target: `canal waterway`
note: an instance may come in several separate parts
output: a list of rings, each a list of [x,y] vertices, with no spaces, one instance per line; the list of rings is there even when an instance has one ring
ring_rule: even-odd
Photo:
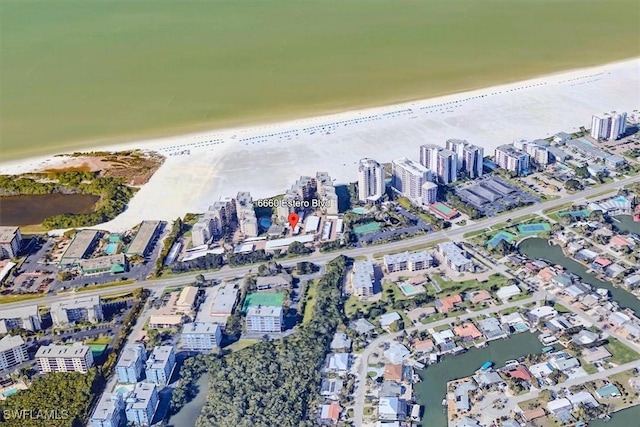
[[[621,306],[633,310],[636,314],[640,313],[640,301],[632,294],[621,288],[613,286],[611,283],[600,280],[592,274],[588,273],[586,268],[581,264],[565,256],[560,246],[556,245],[549,245],[547,239],[535,238],[531,238],[521,242],[518,249],[521,253],[531,258],[540,258],[545,259],[555,264],[562,265],[569,272],[580,276],[583,281],[597,288],[605,288],[611,293],[612,299],[618,302]]]
[[[55,194],[10,196],[0,198],[0,225],[5,226],[13,226],[36,225],[41,223],[45,218],[60,214],[69,214],[90,213],[94,211],[94,206],[100,197],[95,195],[81,194],[69,194],[53,193]]]
[[[611,419],[608,421],[599,420],[589,421],[589,427],[631,427],[638,424],[640,419],[640,405],[614,413],[611,415]]]
[[[209,376],[204,373],[196,382],[198,389],[196,396],[190,401],[185,404],[179,412],[170,417],[168,422],[168,426],[173,427],[194,427],[196,422],[206,401],[206,396],[209,389]]]
[[[615,221],[613,222],[613,226],[620,232],[624,232],[640,234],[640,222],[633,222],[633,216],[629,215],[620,215],[614,217]]]
[[[414,385],[414,391],[417,403],[423,406],[424,413],[422,419],[422,427],[447,427],[447,416],[441,403],[446,394],[446,386],[447,382],[472,375],[487,361],[493,361],[498,368],[507,361],[531,354],[538,354],[543,347],[537,339],[537,335],[527,332],[513,335],[508,339],[501,339],[490,342],[486,348],[480,349],[473,348],[461,355],[455,356],[451,355],[445,356],[443,361],[437,364],[428,366],[426,369],[417,371],[422,381]]]

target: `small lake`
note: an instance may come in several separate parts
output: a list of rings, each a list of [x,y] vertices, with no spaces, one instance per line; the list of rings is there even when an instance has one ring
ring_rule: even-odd
[[[621,215],[613,217],[615,218],[613,223],[614,227],[620,232],[624,232],[640,234],[640,222],[633,222],[633,215]]]
[[[587,269],[581,264],[565,256],[560,246],[556,245],[549,246],[547,239],[535,238],[523,240],[518,247],[519,252],[531,258],[541,258],[563,266],[569,272],[580,276],[583,281],[597,288],[605,288],[611,293],[611,297],[623,307],[633,310],[636,314],[640,312],[640,301],[632,294],[621,288],[615,287],[611,283],[600,280],[593,275],[587,272]]]
[[[501,339],[490,342],[487,348],[479,349],[473,348],[461,355],[456,356],[450,355],[444,356],[444,360],[437,364],[428,366],[425,370],[416,370],[422,381],[414,385],[414,392],[417,403],[423,406],[424,413],[421,426],[426,427],[447,427],[447,416],[441,403],[446,394],[446,386],[447,382],[472,375],[487,361],[493,361],[497,367],[501,367],[506,361],[530,354],[539,354],[543,346],[537,339],[537,335],[528,332],[512,335],[508,339]]]
[[[195,397],[184,405],[180,411],[169,418],[168,425],[170,427],[194,427],[196,422],[206,401],[206,397],[209,389],[209,375],[205,373],[196,382],[196,386],[198,387],[198,391]]]
[[[36,195],[25,195],[5,197],[0,198],[0,225],[5,226],[12,226],[35,225],[40,224],[46,218],[55,215],[69,213],[73,214],[93,212],[94,207],[100,196],[81,194],[66,194],[54,193],[56,194]]]

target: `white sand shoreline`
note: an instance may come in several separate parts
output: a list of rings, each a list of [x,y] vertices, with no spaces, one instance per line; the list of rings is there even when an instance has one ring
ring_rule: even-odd
[[[419,145],[428,142],[442,144],[448,138],[464,138],[485,147],[485,155],[491,154],[496,146],[510,142],[516,138],[544,138],[560,131],[572,132],[583,126],[589,127],[591,114],[612,110],[625,110],[630,113],[640,107],[640,57],[629,60],[553,74],[524,81],[423,100],[258,126],[233,128],[98,147],[78,151],[112,151],[132,149],[156,150],[169,156],[164,164],[132,200],[127,211],[104,226],[115,231],[130,227],[143,219],[172,219],[187,212],[200,212],[220,197],[234,194],[241,190],[251,191],[254,197],[263,197],[283,192],[299,175],[313,175],[317,171],[328,171],[337,182],[354,181],[357,175],[355,163],[362,157],[372,157],[383,163],[404,156],[417,159]],[[48,155],[0,163],[0,174],[18,174],[60,164],[64,158]],[[190,150],[191,155],[168,155],[183,150]]]

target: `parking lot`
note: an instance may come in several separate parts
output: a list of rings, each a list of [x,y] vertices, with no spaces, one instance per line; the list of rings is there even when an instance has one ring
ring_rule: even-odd
[[[466,185],[462,185],[455,188],[456,194],[466,203],[476,208],[480,213],[489,217],[493,216],[501,212],[512,209],[516,207],[540,202],[539,198],[534,196],[528,192],[519,188],[496,176],[486,176],[482,178]]]

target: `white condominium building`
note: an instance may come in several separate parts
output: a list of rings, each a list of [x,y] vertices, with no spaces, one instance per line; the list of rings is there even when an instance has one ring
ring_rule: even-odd
[[[456,153],[457,159],[457,168],[458,172],[466,172],[470,179],[474,179],[483,175],[484,149],[469,143],[468,141],[459,139],[450,139],[446,141],[446,148]]]
[[[21,336],[14,336],[8,335],[1,339],[0,340],[0,370],[2,370],[18,365],[23,362],[29,360],[25,343]]]
[[[438,146],[434,144],[425,144],[420,146],[420,164],[422,165],[434,173],[439,181],[446,184],[457,181],[458,161],[458,157],[455,151]]]
[[[55,372],[77,372],[86,373],[92,367],[94,362],[92,352],[89,347],[77,342],[70,346],[53,344],[45,346],[41,346],[37,351],[35,357],[39,364],[40,369],[42,373]]]
[[[393,160],[392,165],[392,186],[395,190],[415,203],[421,204],[422,198],[422,187],[424,183],[432,180],[431,172],[424,166],[414,161],[407,158]]]
[[[358,196],[360,201],[367,202],[376,202],[385,194],[384,171],[384,167],[373,159],[368,158],[364,158],[359,161],[358,176]]]
[[[317,172],[316,177],[317,188],[316,189],[316,198],[322,202],[322,206],[321,210],[328,215],[338,215],[338,199],[333,182],[330,176],[327,172]]]
[[[221,328],[218,324],[207,322],[197,322],[193,323],[184,324],[182,331],[182,340],[183,348],[190,351],[210,351],[220,347],[222,339],[222,333]]]
[[[591,131],[590,134],[592,138],[599,140],[615,140],[621,137],[626,132],[626,124],[627,112],[619,112],[613,111],[613,112],[600,115],[592,115]]]
[[[525,139],[521,139],[513,141],[513,146],[517,149],[526,152],[535,163],[539,165],[545,166],[551,162],[551,158],[550,153],[548,149],[550,145],[548,141],[540,139],[532,141],[529,141]]]
[[[22,237],[19,228],[15,226],[0,226],[0,259],[10,258],[14,258],[18,256],[21,248],[22,242]]]
[[[418,271],[426,269],[433,265],[433,257],[425,251],[411,253],[407,251],[402,253],[384,256],[384,261],[385,269],[390,273],[400,271]]]
[[[437,201],[437,197],[438,187],[436,183],[430,182],[425,182],[422,187],[422,205],[429,205],[434,203]]]
[[[351,274],[351,282],[354,294],[362,298],[375,294],[374,293],[375,273],[373,265],[371,261],[365,260],[367,261],[358,261],[354,262]]]
[[[497,166],[520,175],[529,171],[530,167],[530,158],[529,154],[510,145],[501,145],[495,149],[495,162]]]
[[[192,242],[194,246],[200,246],[208,243],[212,238],[222,236],[226,228],[231,226],[236,218],[236,203],[233,198],[227,197],[217,201],[207,209],[203,217],[192,227]]]
[[[236,199],[236,213],[238,218],[238,222],[241,233],[248,237],[256,237],[258,234],[258,226],[253,204],[252,198],[249,192],[238,192]]]
[[[51,305],[51,314],[54,326],[64,326],[74,322],[83,321],[93,323],[97,323],[103,320],[103,314],[101,301],[99,296],[93,296],[91,297],[79,298],[69,301],[56,302]]]
[[[264,306],[252,306],[247,309],[246,318],[246,326],[247,332],[281,332],[283,323],[283,312],[282,307]]]
[[[31,331],[39,331],[41,328],[41,317],[37,305],[29,306],[11,309],[6,309],[0,310],[0,333],[6,333],[14,329],[23,329]]]

